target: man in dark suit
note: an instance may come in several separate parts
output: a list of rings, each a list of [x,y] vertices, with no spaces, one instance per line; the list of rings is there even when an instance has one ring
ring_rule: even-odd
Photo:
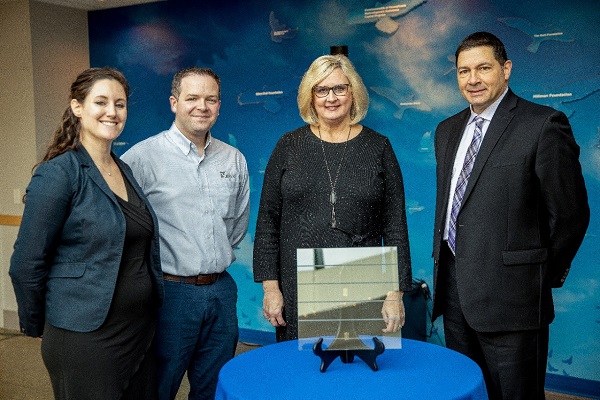
[[[435,135],[437,194],[434,234],[434,299],[433,320],[443,314],[446,346],[472,358],[482,368],[490,399],[543,399],[550,324],[555,316],[551,289],[562,286],[588,226],[590,213],[579,158],[579,148],[574,139],[568,119],[562,112],[527,101],[515,95],[508,87],[512,64],[501,41],[489,32],[477,32],[463,39],[456,52],[457,81],[460,91],[471,106],[440,123]]]

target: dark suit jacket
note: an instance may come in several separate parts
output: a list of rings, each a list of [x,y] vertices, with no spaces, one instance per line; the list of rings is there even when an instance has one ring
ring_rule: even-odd
[[[56,327],[79,332],[87,332],[97,329],[105,320],[112,300],[120,264],[126,229],[125,218],[115,197],[85,149],[81,146],[78,150],[70,151],[38,166],[28,187],[24,213],[12,257],[9,271],[12,279],[17,301],[21,330],[30,337],[42,336],[45,320]],[[164,295],[160,263],[157,220],[151,207],[134,178],[129,167],[113,154],[115,160],[150,212],[154,223],[154,233],[148,261],[159,305]]]
[[[519,98],[509,90],[497,109],[484,138],[469,180],[457,220],[456,253],[456,277],[461,306],[466,319],[470,326],[477,331],[488,332],[535,329],[554,320],[554,311],[551,288],[562,286],[588,226],[590,214],[585,186],[579,161],[579,148],[575,141],[567,117],[561,112]],[[437,300],[439,276],[445,272],[439,260],[449,195],[452,167],[460,139],[470,115],[468,108],[439,124],[435,136],[437,195],[433,246],[435,290],[433,320],[443,312],[443,304]]]

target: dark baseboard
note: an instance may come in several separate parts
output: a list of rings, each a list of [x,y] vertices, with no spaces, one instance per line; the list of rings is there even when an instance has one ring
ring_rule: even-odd
[[[546,376],[545,388],[549,391],[572,395],[592,399],[600,399],[600,381],[595,381],[569,376],[547,373]]]
[[[264,331],[241,328],[239,330],[239,341],[241,342],[260,345],[265,345],[272,344],[276,343],[276,339],[274,331]]]

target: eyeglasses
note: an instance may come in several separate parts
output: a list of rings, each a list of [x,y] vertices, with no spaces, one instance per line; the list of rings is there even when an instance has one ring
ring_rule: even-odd
[[[348,83],[349,84],[340,84],[332,87],[322,86],[314,86],[312,90],[318,98],[323,98],[328,96],[331,90],[337,96],[345,96],[348,92],[348,88],[352,85]]]

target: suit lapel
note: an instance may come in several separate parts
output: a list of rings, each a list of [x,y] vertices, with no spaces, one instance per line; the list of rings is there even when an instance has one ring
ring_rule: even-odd
[[[514,111],[517,101],[517,97],[509,90],[505,97],[499,105],[492,119],[485,135],[476,159],[463,197],[462,204],[464,205],[477,182],[483,169],[499,140],[504,134],[510,122],[514,116]]]
[[[441,144],[441,148],[445,149],[443,161],[443,171],[445,171],[443,178],[444,179],[442,183],[444,188],[444,192],[443,196],[446,200],[445,208],[450,198],[449,194],[453,168],[456,155],[462,136],[470,115],[470,109],[468,108],[463,111],[455,121],[448,129],[445,134],[446,142]]]

